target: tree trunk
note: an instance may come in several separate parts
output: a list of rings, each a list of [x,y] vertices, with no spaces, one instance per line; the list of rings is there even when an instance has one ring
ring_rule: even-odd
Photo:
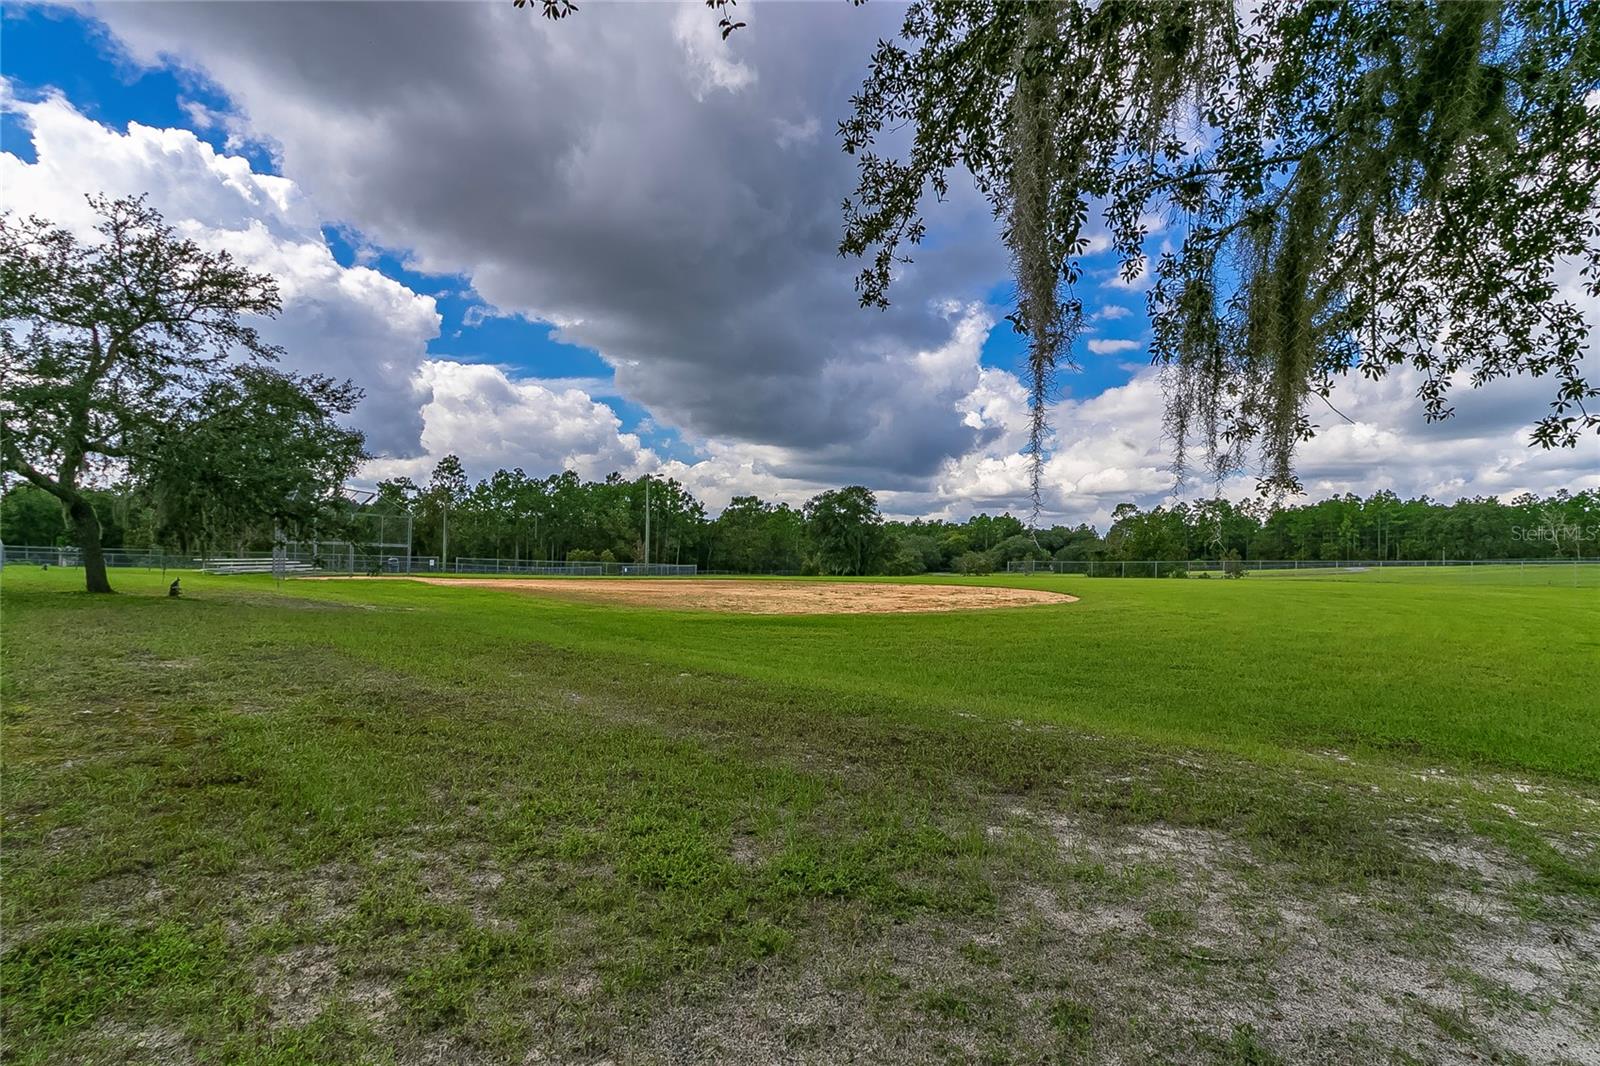
[[[101,542],[101,530],[99,521],[89,501],[79,496],[68,503],[68,511],[81,551],[85,572],[86,590],[91,593],[109,593],[113,591],[109,584]]]

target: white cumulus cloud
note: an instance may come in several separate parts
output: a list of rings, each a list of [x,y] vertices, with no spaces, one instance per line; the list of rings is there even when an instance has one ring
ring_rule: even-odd
[[[91,238],[95,217],[86,195],[145,195],[178,231],[206,247],[229,250],[240,262],[277,278],[284,307],[280,318],[259,323],[265,338],[284,347],[286,368],[353,378],[368,392],[354,419],[376,451],[405,455],[418,453],[423,423],[418,409],[428,394],[419,374],[429,340],[438,333],[439,319],[433,300],[370,268],[339,266],[322,235],[317,214],[293,180],[254,172],[246,159],[220,154],[189,130],[155,128],[133,123],[122,133],[91,120],[58,94],[35,101],[20,100],[6,88],[0,105],[19,116],[32,135],[36,161],[29,163],[10,153],[0,153],[0,185],[5,209],[42,216]]]
[[[517,379],[498,366],[433,359],[423,365],[420,376],[431,397],[422,408],[424,457],[371,462],[363,473],[373,480],[404,475],[424,481],[439,457],[452,453],[462,457],[472,476],[483,477],[497,468],[521,467],[533,477],[570,468],[586,478],[600,478],[615,470],[632,476],[655,468],[659,462],[634,434],[622,432],[618,415],[580,388],[561,382]]]
[[[1134,351],[1144,347],[1139,341],[1127,339],[1117,339],[1095,338],[1088,341],[1088,349],[1095,354],[1113,354]]]

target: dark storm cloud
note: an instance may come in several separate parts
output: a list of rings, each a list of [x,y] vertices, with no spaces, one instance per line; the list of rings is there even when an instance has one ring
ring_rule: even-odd
[[[832,135],[877,38],[894,32],[898,9],[828,5],[758,5],[726,46],[700,5],[586,5],[577,17],[553,24],[503,2],[489,5],[221,4],[112,4],[96,10],[135,56],[148,63],[163,53],[206,72],[235,100],[255,130],[277,143],[285,170],[323,207],[383,244],[408,249],[425,270],[464,272],[494,305],[558,323],[562,339],[593,348],[614,364],[622,394],[690,433],[814,451],[820,477],[836,456],[843,467],[868,444],[883,475],[924,475],[983,441],[951,406],[953,385],[908,379],[904,355],[945,343],[952,326],[932,301],[977,299],[1007,269],[983,203],[966,193],[936,215],[946,226],[939,251],[907,271],[889,313],[860,310],[850,282],[855,265],[836,256],[840,202],[853,185],[854,169]]]

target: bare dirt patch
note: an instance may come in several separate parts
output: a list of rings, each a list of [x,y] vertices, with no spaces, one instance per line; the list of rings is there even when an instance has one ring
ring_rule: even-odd
[[[331,997],[337,980],[337,969],[334,949],[327,944],[301,946],[266,960],[258,966],[257,992],[266,999],[274,1023],[294,1027],[306,1025],[318,1016]]]
[[[1387,1061],[1393,1052],[1406,1061],[1599,1064],[1600,923],[1582,901],[1544,899],[1538,918],[1523,915],[1516,894],[1535,875],[1486,840],[1465,835],[1452,841],[1415,836],[1412,847],[1442,867],[1443,880],[1413,897],[1403,885],[1369,885],[1359,894],[1319,889],[1225,831],[1158,823],[1119,830],[1067,811],[1011,807],[1002,824],[988,826],[991,841],[1033,834],[1056,846],[1071,877],[1054,881],[1034,875],[999,892],[998,923],[984,938],[1000,960],[993,977],[1031,972],[1033,988],[1071,987],[1098,1011],[1103,1050],[1138,1050],[1133,1062],[1194,1052],[1160,1046],[1161,1034],[1215,1041],[1257,1040],[1280,1056],[1265,1061],[1347,1063]],[[1027,1024],[1028,1000],[1007,988],[1020,1027]],[[949,982],[943,962],[911,980]],[[1122,1033],[1105,1020],[1114,1014],[1143,1019]]]
[[[416,577],[409,580],[435,585],[489,587],[580,601],[664,608],[758,614],[906,613],[988,609],[1074,602],[1076,597],[1044,590],[960,585],[853,582],[755,581],[698,579],[450,578]]]
[[[88,1062],[149,1063],[173,1066],[197,1061],[182,1031],[171,1027],[154,1024],[140,1026],[117,1020],[107,1020],[96,1026],[89,1040]]]

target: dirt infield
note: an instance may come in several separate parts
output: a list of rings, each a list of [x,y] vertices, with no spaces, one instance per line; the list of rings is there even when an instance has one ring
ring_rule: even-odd
[[[766,614],[897,613],[973,610],[1076,602],[1076,597],[1041,590],[957,585],[844,582],[756,581],[691,579],[473,578],[415,577],[410,580],[439,585],[484,587],[528,592],[585,602],[623,604],[664,608]]]

